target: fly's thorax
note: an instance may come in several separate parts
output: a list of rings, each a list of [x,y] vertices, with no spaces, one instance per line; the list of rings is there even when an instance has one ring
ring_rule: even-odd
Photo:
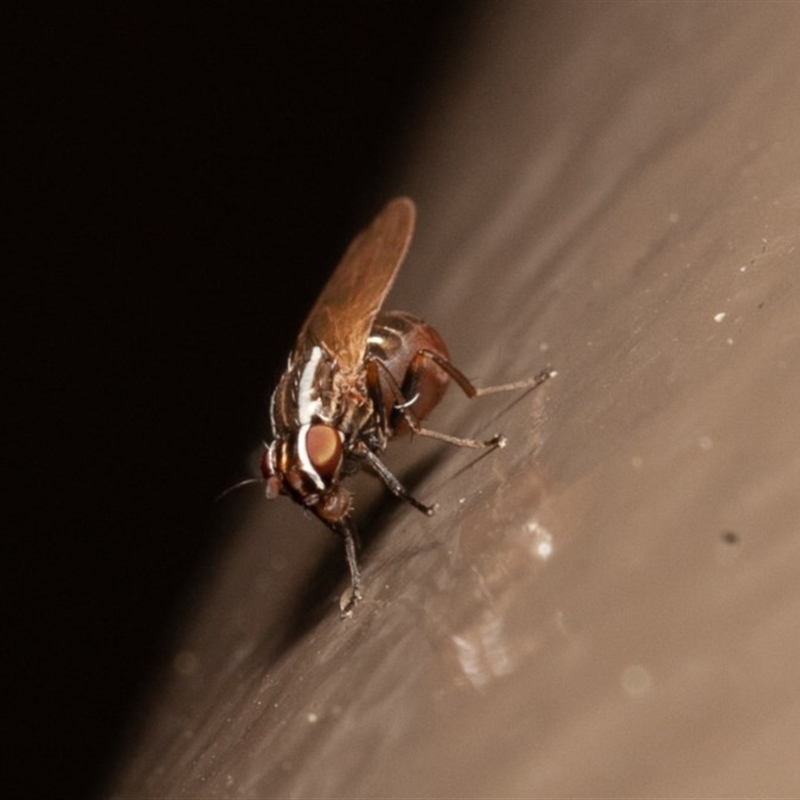
[[[318,419],[332,421],[335,414],[336,398],[334,394],[335,377],[338,371],[335,359],[320,346],[315,345],[293,353],[286,370],[282,376],[273,394],[271,402],[271,417],[273,433],[276,437]]]
[[[261,462],[269,495],[279,481],[280,490],[304,505],[314,507],[320,503],[335,509],[343,505],[343,500],[334,502],[332,498],[337,491],[340,478],[352,471],[352,462],[360,460],[359,454],[365,445],[372,450],[376,444],[381,444],[374,407],[367,391],[364,369],[343,371],[335,359],[323,346],[315,345],[294,354],[272,397],[271,410],[274,439]]]
[[[318,344],[294,354],[271,399],[271,415],[273,435],[277,437],[298,430],[301,426],[317,423],[326,423],[340,430],[346,438],[356,435],[369,417],[375,412],[366,384],[366,373],[363,363],[354,369],[345,370],[340,367],[335,356]]]

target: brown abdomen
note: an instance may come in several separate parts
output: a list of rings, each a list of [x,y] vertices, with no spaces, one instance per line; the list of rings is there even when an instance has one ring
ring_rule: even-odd
[[[376,318],[368,340],[367,356],[382,361],[383,367],[378,370],[383,399],[385,418],[389,421],[394,435],[404,432],[408,428],[402,413],[395,408],[400,401],[390,379],[385,373],[388,372],[406,402],[414,400],[409,406],[417,420],[423,420],[441,400],[448,387],[449,377],[424,351],[432,352],[449,361],[449,355],[445,343],[434,328],[422,320],[406,312],[392,311],[380,313]]]

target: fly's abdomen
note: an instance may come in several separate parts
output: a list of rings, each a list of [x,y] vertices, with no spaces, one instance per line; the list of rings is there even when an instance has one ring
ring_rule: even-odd
[[[446,345],[436,330],[424,321],[406,312],[392,311],[378,314],[368,340],[367,356],[381,362],[378,371],[384,408],[385,418],[389,420],[394,434],[403,432],[407,426],[404,415],[397,407],[405,402],[417,421],[425,419],[440,401],[447,390],[449,376],[428,354],[434,354],[448,361],[449,357]],[[402,397],[397,397],[398,387]]]

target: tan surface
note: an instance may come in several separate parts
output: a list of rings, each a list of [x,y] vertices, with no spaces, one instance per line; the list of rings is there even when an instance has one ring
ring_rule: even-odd
[[[256,502],[210,582],[162,695],[110,792],[114,797],[659,796],[796,796],[800,785],[800,580],[800,236],[800,5],[557,5],[544,20],[532,4],[490,4],[435,103],[401,186],[419,205],[418,234],[388,305],[419,313],[438,325],[460,367],[482,384],[529,375],[550,362],[560,374],[542,389],[519,400],[488,398],[471,404],[453,392],[432,420],[440,430],[466,435],[507,433],[510,447],[481,459],[431,443],[398,446],[388,460],[439,513],[431,519],[389,502],[363,522],[373,534],[363,559],[365,599],[353,620],[341,622],[331,601],[347,584],[343,557],[324,529],[289,503]],[[339,581],[319,598],[319,579],[332,571]]]

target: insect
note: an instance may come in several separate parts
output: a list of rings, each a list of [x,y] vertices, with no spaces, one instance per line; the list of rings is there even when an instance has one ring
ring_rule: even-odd
[[[406,312],[380,310],[407,252],[415,224],[415,206],[408,197],[390,201],[370,224],[351,243],[305,321],[284,372],[272,396],[270,410],[273,440],[265,446],[260,465],[269,500],[283,493],[311,512],[343,539],[351,581],[350,595],[341,612],[348,616],[362,596],[351,492],[343,486],[343,478],[363,468],[373,471],[393,494],[430,517],[436,509],[413,498],[379,457],[391,439],[407,431],[462,447],[485,448],[505,446],[505,439],[500,434],[484,441],[456,437],[424,428],[421,423],[442,398],[451,379],[470,397],[538,386],[555,373],[547,368],[531,379],[494,387],[476,388],[450,361],[446,345],[432,326]]]

